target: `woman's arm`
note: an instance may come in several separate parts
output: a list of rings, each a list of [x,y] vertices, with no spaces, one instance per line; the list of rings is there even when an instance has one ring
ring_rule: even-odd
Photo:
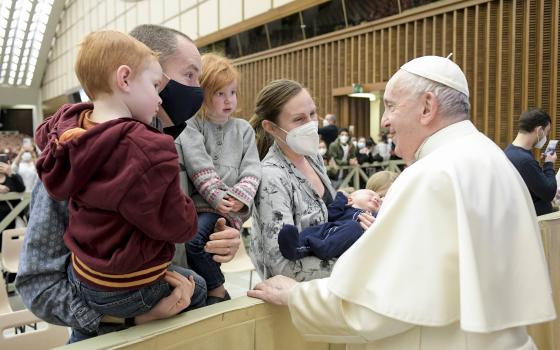
[[[259,273],[266,278],[277,275],[283,275],[301,281],[325,277],[329,276],[335,260],[323,261],[316,257],[312,256],[295,261],[291,261],[283,257],[279,249],[278,240],[278,234],[284,224],[294,224],[294,214],[293,192],[299,190],[292,187],[287,177],[279,168],[263,168],[263,175],[255,205],[253,219],[254,234],[259,236],[253,238],[252,253],[258,262]]]

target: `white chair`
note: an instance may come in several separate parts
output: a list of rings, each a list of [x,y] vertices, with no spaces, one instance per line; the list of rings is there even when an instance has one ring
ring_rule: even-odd
[[[6,284],[2,273],[0,273],[0,315],[13,312],[10,304],[9,301]]]
[[[2,234],[2,267],[5,272],[12,273],[17,273],[19,261],[20,252],[22,248],[24,239],[25,232],[26,228],[17,228],[15,229],[4,230]]]
[[[0,315],[0,349],[32,349],[36,350],[49,349],[55,347],[64,345],[70,336],[67,328],[46,323],[46,327],[40,327],[36,330],[29,330],[23,333],[16,333],[12,335],[5,335],[4,330],[12,328],[19,328],[42,321],[27,309]]]
[[[232,273],[250,271],[249,289],[253,288],[252,287],[252,274],[255,268],[249,256],[248,255],[244,245],[244,242],[242,241],[236,254],[230,262],[221,264],[221,269],[223,273]]]

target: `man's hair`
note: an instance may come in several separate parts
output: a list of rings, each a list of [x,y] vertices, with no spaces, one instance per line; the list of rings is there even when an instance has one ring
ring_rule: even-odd
[[[334,114],[327,114],[325,118],[327,121],[331,122],[335,122],[336,120],[336,115]]]
[[[536,127],[541,126],[544,128],[551,123],[551,119],[549,115],[544,111],[540,109],[536,108],[532,108],[522,113],[519,119],[519,131],[522,133],[529,133],[533,131]]]
[[[89,34],[83,39],[78,52],[75,65],[75,72],[79,81],[87,95],[93,100],[101,93],[112,93],[110,81],[110,75],[114,73],[120,65],[127,65],[132,69],[131,78],[140,71],[152,60],[157,62],[158,58],[158,54],[139,41],[127,34],[116,31],[97,31]]]
[[[160,63],[164,64],[169,58],[175,54],[177,47],[177,38],[182,37],[189,41],[194,43],[192,39],[180,31],[162,26],[150,24],[143,24],[134,28],[129,34],[153,50],[159,53]]]
[[[469,116],[471,107],[468,96],[461,92],[445,85],[402,70],[399,70],[398,85],[400,87],[406,87],[406,91],[412,96],[421,94],[426,92],[430,92],[434,94],[439,104],[439,113],[445,117],[462,117],[466,120]]]
[[[343,133],[341,132],[345,132],[349,134],[349,130],[346,128],[340,128],[339,131],[339,135]]]
[[[239,82],[239,73],[228,58],[211,53],[202,56],[202,71],[200,79],[200,84],[204,92],[204,102],[201,109],[201,116],[205,117],[212,102],[212,96],[219,90],[234,82]]]

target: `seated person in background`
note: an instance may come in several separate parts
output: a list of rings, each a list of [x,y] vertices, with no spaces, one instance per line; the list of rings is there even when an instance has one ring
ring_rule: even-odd
[[[327,114],[323,121],[323,127],[318,129],[318,133],[326,143],[327,147],[333,142],[337,139],[339,132],[338,127],[335,125],[336,121],[336,116],[333,114]]]
[[[382,201],[378,194],[370,190],[362,189],[352,193],[347,197],[343,192],[338,192],[333,202],[328,205],[328,222],[306,228],[299,233],[296,226],[285,224],[280,231],[278,236],[279,250],[285,258],[291,260],[298,260],[304,257],[313,255],[325,260],[337,258],[345,252],[363,233],[367,227],[358,221],[359,214],[366,212],[375,217]]]
[[[391,159],[392,150],[393,146],[392,139],[389,138],[387,133],[382,133],[380,136],[381,140],[376,146],[378,153],[383,159],[385,161],[387,161]]]
[[[357,160],[360,165],[367,163],[382,162],[383,158],[378,154],[375,143],[371,137],[365,138],[361,137],[358,141],[358,147]]]
[[[178,159],[172,138],[151,127],[152,117],[157,113],[161,100],[158,89],[162,78],[162,70],[156,53],[129,35],[114,31],[99,31],[86,36],[78,53],[75,68],[78,79],[93,102],[64,106],[52,117],[43,122],[36,132],[36,141],[43,152],[37,163],[38,174],[50,196],[57,200],[68,200],[70,218],[63,240],[72,253],[68,276],[85,301],[101,314],[122,318],[132,318],[146,313],[162,299],[171,294],[171,288],[164,279],[174,267],[170,266],[175,250],[174,243],[183,243],[195,236],[197,225],[196,211],[193,202],[180,189]],[[180,304],[184,309],[206,292],[204,281],[190,270],[178,269],[180,273],[188,276],[189,290]]]
[[[321,140],[319,142],[319,155],[323,158],[323,162],[328,176],[331,181],[337,181],[339,172],[339,168],[329,155],[327,145],[325,141]]]
[[[38,157],[34,146],[30,138],[26,138],[23,140],[23,144],[18,154],[14,160],[12,164],[12,172],[19,174],[22,178],[25,185],[25,192],[32,192],[34,186],[38,178],[35,164]]]
[[[534,157],[532,150],[534,148],[540,149],[545,146],[547,138],[551,128],[551,118],[547,113],[539,109],[531,109],[522,113],[519,119],[519,131],[515,139],[504,151],[507,157],[513,164],[521,176],[528,188],[536,211],[537,216],[553,212],[552,202],[555,197],[557,189],[557,184],[554,169],[554,163],[557,158],[556,152],[544,155],[544,163],[542,169],[539,163]]]
[[[8,156],[5,154],[0,154],[0,194],[3,194],[11,192],[24,192],[25,188],[23,181],[20,175],[12,172],[11,167],[8,163]],[[12,208],[10,205],[11,203],[13,207],[17,205],[18,201],[10,201],[10,204],[6,201],[0,201],[0,221],[4,219],[11,212]],[[10,229],[15,227],[15,219],[5,228]],[[1,237],[0,235],[0,253],[1,251]]]
[[[382,199],[386,194],[392,184],[396,180],[398,173],[390,171],[384,170],[386,171],[381,171],[377,172],[370,177],[366,185],[366,189],[371,190],[377,193]]]

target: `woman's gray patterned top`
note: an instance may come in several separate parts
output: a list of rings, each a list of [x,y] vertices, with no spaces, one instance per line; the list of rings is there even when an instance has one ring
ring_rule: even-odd
[[[316,257],[312,256],[295,261],[286,260],[280,252],[278,244],[278,234],[284,224],[293,224],[300,230],[326,222],[328,218],[327,207],[305,176],[286,158],[275,142],[262,162],[262,179],[252,212],[252,224],[250,254],[252,260],[261,277],[268,278],[277,275],[282,275],[302,281],[328,277],[336,260],[323,261]],[[322,158],[318,157],[306,157],[313,168],[321,179],[325,187],[325,191],[329,191],[333,199],[335,193],[326,174]]]

